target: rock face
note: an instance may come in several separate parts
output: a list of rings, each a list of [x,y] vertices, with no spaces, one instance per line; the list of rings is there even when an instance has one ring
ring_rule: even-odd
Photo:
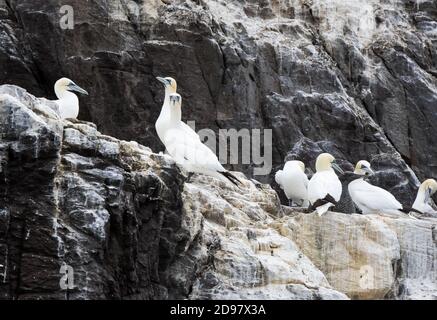
[[[314,215],[298,215],[292,220],[285,221],[284,229],[318,268],[323,271],[329,281],[336,289],[345,293],[352,299],[380,299],[389,298],[412,299],[437,299],[436,248],[437,244],[435,236],[436,219],[415,221],[407,217],[399,217],[395,218],[387,217],[354,215],[350,216],[336,213],[329,213],[321,218]]]
[[[168,156],[156,154],[135,142],[126,142],[101,134],[92,123],[58,120],[57,105],[44,99],[37,99],[17,86],[0,86],[0,281],[0,298],[5,299],[299,299],[342,299],[391,298],[396,299],[437,298],[437,255],[436,218],[428,218],[418,221],[403,217],[360,216],[331,213],[323,217],[296,212],[281,206],[277,193],[268,186],[248,180],[241,174],[242,185],[239,189],[228,182],[205,176],[196,176],[187,184],[186,177]],[[66,269],[75,279],[64,278]],[[63,284],[73,284],[67,291]]]
[[[123,298],[157,299],[167,297],[167,289],[159,279],[174,255],[178,253],[177,245],[184,241],[172,227],[180,223],[182,178],[173,164],[134,142],[128,143],[100,134],[92,124],[61,122],[54,111],[57,107],[44,100],[37,100],[18,87],[4,86],[0,89],[1,134],[0,155],[1,162],[0,257],[3,279],[0,284],[0,297],[9,299],[62,298],[74,299]],[[74,281],[79,290],[60,291],[60,269],[62,265],[70,265],[74,270]],[[159,241],[165,233],[166,243]]]
[[[172,1],[150,0],[97,0],[84,5],[82,0],[71,0],[67,8],[57,1],[38,0],[24,1],[0,0],[0,63],[2,67],[0,82],[20,85],[34,94],[53,97],[52,84],[62,76],[68,76],[87,89],[92,95],[82,102],[80,118],[94,122],[103,133],[122,139],[135,140],[157,151],[162,150],[153,127],[162,103],[163,89],[154,77],[158,75],[169,75],[179,79],[179,90],[184,98],[185,120],[195,120],[197,129],[208,128],[216,131],[220,128],[247,129],[273,129],[273,168],[278,169],[285,159],[298,157],[314,168],[315,155],[321,151],[331,152],[347,166],[361,159],[369,159],[378,172],[378,181],[391,191],[403,202],[411,204],[419,180],[437,175],[437,146],[433,140],[437,133],[437,79],[437,39],[436,30],[437,10],[434,0],[332,0],[287,0],[283,1],[227,0]],[[233,165],[231,168],[253,175],[251,165]],[[273,174],[256,178],[270,184]],[[63,29],[71,20],[75,29]]]

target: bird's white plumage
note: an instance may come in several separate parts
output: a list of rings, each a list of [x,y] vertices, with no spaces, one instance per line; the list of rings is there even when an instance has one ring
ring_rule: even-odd
[[[413,206],[413,209],[420,211],[420,212],[425,213],[437,214],[437,212],[429,203],[423,202],[415,202]]]
[[[58,100],[54,101],[58,104],[61,118],[64,119],[72,118],[74,119],[78,117],[79,113],[79,100],[77,96],[72,92],[68,90],[68,86],[73,83],[70,79],[66,78],[61,78],[55,83],[54,90]]]
[[[191,128],[187,129],[181,120],[181,104],[169,103],[169,109],[170,113],[168,127],[164,133],[163,131],[163,142],[168,152],[179,165],[189,172],[205,174],[208,175],[223,179],[222,175],[220,173],[226,172],[226,170],[219,161],[214,152],[201,142],[199,136]],[[181,99],[179,95],[173,94],[175,96],[177,95]]]
[[[308,185],[308,198],[311,204],[315,203],[320,199],[324,199],[328,194],[332,196],[336,201],[340,200],[342,192],[342,185],[338,177],[332,169],[327,171],[316,172],[309,182]],[[334,204],[329,203],[317,208],[319,215],[326,213]]]
[[[431,199],[430,197],[436,192],[437,188],[437,184],[436,180],[432,179],[428,179],[422,183],[418,191],[415,201],[413,205],[413,209],[417,210],[423,213],[430,213],[434,214],[437,213],[437,212],[430,204]]]
[[[61,78],[55,83],[54,90],[58,100],[54,101],[58,104],[61,118],[64,119],[76,119],[79,114],[79,100],[77,96],[71,91],[75,91],[84,94],[88,95],[88,92],[78,86],[71,80],[67,78]]]
[[[206,146],[199,140],[198,136],[194,139],[191,134],[187,133],[185,128],[183,128],[181,124],[176,127],[171,128],[164,134],[164,143],[169,154],[174,158],[176,162],[183,166],[187,171],[207,174],[211,174],[219,172],[224,172],[226,171],[219,161],[216,155]]]
[[[401,203],[389,192],[379,187],[374,186],[367,182],[363,179],[358,179],[349,183],[348,189],[351,197],[354,202],[363,213],[363,214],[367,214],[383,212],[390,213],[397,212],[398,214],[403,207]]]
[[[75,119],[78,117],[79,113],[79,99],[74,93],[66,91],[62,95],[58,96],[59,99],[55,101],[58,104],[61,118],[64,119]]]
[[[308,179],[304,171],[304,167],[302,163],[298,161],[289,161],[284,165],[284,169],[277,172],[275,176],[275,179],[278,185],[283,189],[287,199],[292,200],[293,203],[299,203],[303,205],[303,206],[307,205],[308,197]]]
[[[340,170],[338,166],[334,164],[335,158],[331,155],[327,153],[320,154],[316,161],[316,172],[308,183],[308,199],[311,205],[315,205],[318,200],[324,200],[329,194],[337,203],[340,199],[342,194],[342,184],[333,169],[333,165]],[[336,204],[328,202],[315,208],[319,215],[322,215],[328,211],[330,207],[334,206]]]
[[[170,128],[170,118],[171,114],[170,101],[170,97],[172,94],[176,94],[176,80],[169,78],[174,82],[174,86],[168,85],[165,88],[165,96],[163,105],[159,116],[155,124],[155,128],[157,132],[159,138],[164,144],[164,138],[165,134]],[[184,136],[188,136],[194,139],[200,139],[196,132],[184,122],[180,121],[180,129],[184,134]]]
[[[278,185],[283,189],[282,184],[282,180],[283,170],[278,170],[275,175],[275,180]]]

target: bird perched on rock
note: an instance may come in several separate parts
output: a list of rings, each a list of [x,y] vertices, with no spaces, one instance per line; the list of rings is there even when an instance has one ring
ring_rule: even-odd
[[[373,185],[364,180],[364,175],[372,175],[374,173],[369,162],[361,159],[357,164],[355,169],[355,173],[362,176],[362,177],[351,182],[348,187],[349,193],[353,201],[362,212],[364,214],[389,213],[408,213],[418,210],[404,206],[389,192],[379,187]]]
[[[316,172],[309,182],[308,187],[308,198],[311,205],[310,207],[310,211],[316,210],[320,216],[327,212],[329,208],[336,205],[341,198],[342,190],[342,185],[334,170],[334,169],[343,174],[343,170],[335,163],[335,159],[330,153],[324,153],[319,155],[316,161]]]
[[[157,77],[156,79],[164,85],[165,89],[165,96],[163,105],[159,116],[155,124],[155,126],[158,136],[163,144],[164,134],[168,130],[170,123],[171,108],[170,107],[170,96],[177,93],[177,84],[176,80],[170,77],[162,78],[164,77]],[[198,135],[187,124],[181,121],[180,127],[184,134],[190,136],[194,139],[199,139]]]
[[[305,164],[301,161],[288,161],[284,166],[283,170],[278,171],[275,176],[275,180],[279,186],[283,189],[286,196],[289,201],[289,206],[291,207],[297,204],[304,207],[308,207],[309,204],[308,199],[308,178],[305,173]]]
[[[71,80],[67,78],[61,78],[55,83],[54,90],[58,100],[54,101],[58,104],[61,118],[64,119],[76,119],[79,114],[79,100],[77,96],[73,91],[78,92],[82,94],[88,95],[88,92],[83,89],[77,85]]]
[[[220,178],[226,178],[235,185],[241,184],[240,180],[222,166],[217,157],[208,147],[201,142],[197,134],[190,128],[191,132],[187,132],[186,128],[181,120],[182,113],[181,109],[182,103],[182,98],[178,93],[169,94],[169,115],[167,129],[163,133],[163,142],[168,152],[178,164],[191,173],[198,173]]]
[[[418,191],[418,192],[417,196],[413,205],[413,209],[425,213],[437,214],[437,211],[431,206],[430,201],[431,203],[431,198],[433,195],[437,190],[437,181],[434,179],[428,179],[422,183]]]

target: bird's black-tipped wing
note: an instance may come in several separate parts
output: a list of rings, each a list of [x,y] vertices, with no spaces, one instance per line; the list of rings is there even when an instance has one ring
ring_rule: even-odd
[[[239,186],[239,184],[242,184],[240,180],[231,173],[229,171],[226,171],[222,172],[218,172],[221,174],[225,177],[232,183],[237,186]]]

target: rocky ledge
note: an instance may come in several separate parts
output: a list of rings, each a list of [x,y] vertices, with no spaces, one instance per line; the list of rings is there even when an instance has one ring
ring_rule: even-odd
[[[188,183],[185,175],[168,156],[154,153],[148,148],[133,142],[122,141],[100,134],[93,123],[60,121],[53,102],[33,97],[20,87],[0,86],[0,299],[247,299],[385,299],[437,299],[437,218],[414,220],[406,216],[393,217],[350,215],[330,213],[322,217],[303,213],[281,206],[278,196],[268,185],[259,184],[240,175],[243,185],[239,188],[220,180],[204,176],[196,176]],[[74,276],[74,288],[62,290],[62,266],[71,266]]]

